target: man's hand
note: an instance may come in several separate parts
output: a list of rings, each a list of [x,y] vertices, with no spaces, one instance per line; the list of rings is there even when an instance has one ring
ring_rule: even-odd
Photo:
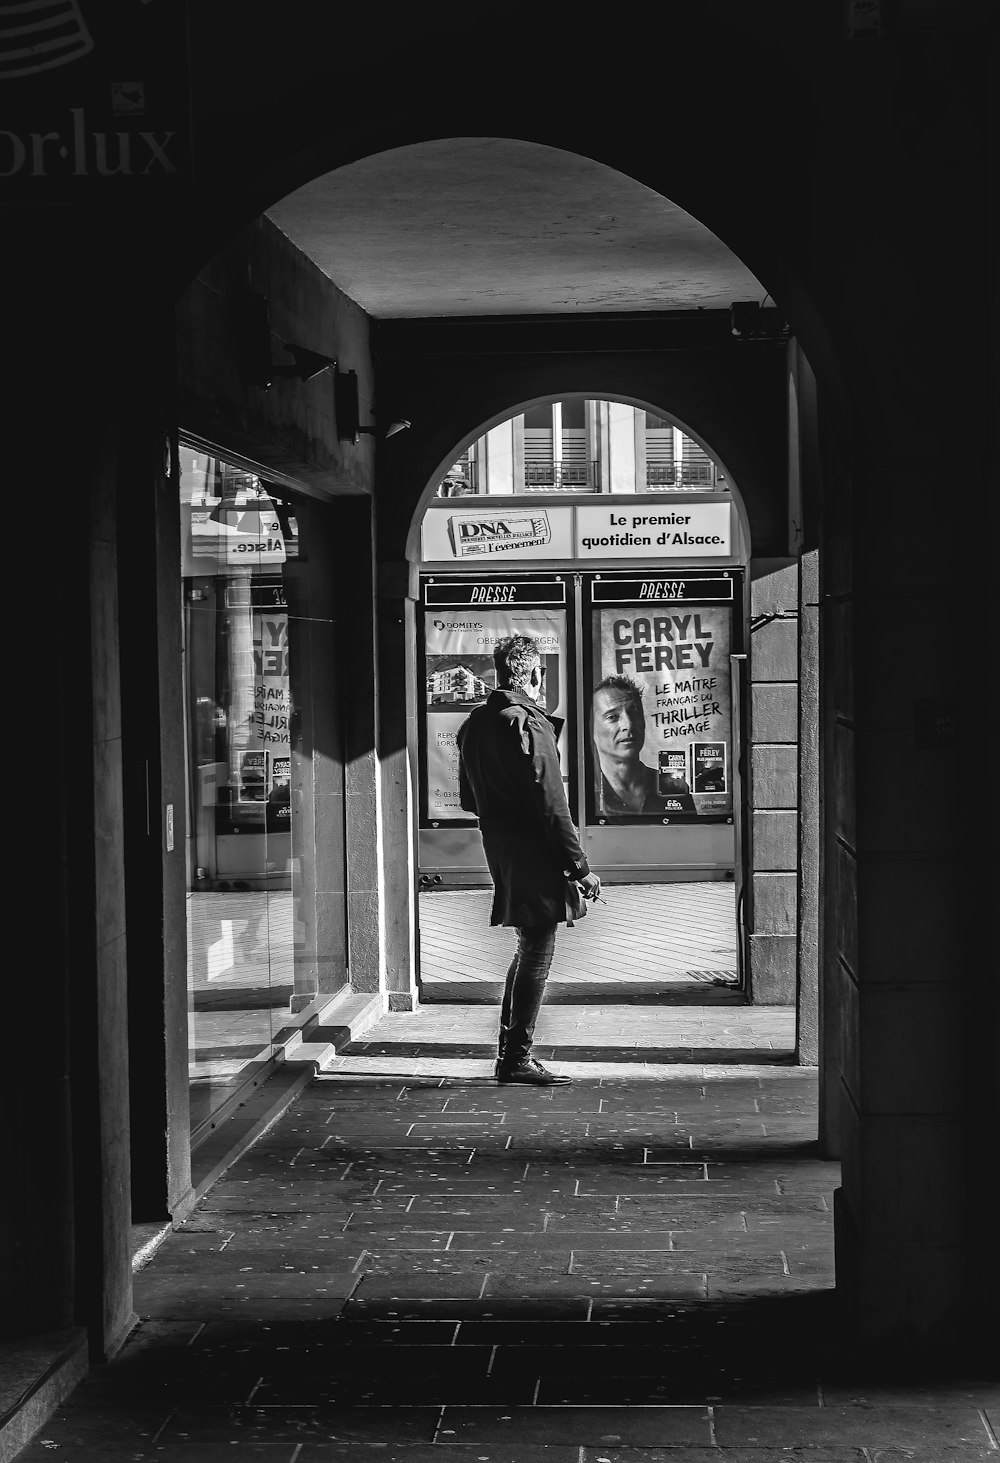
[[[601,880],[595,873],[589,873],[577,881],[582,889],[585,898],[591,900],[596,900],[600,897],[601,887]]]

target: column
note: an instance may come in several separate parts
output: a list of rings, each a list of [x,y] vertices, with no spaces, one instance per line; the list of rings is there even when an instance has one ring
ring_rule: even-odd
[[[523,468],[519,483],[515,481],[514,472],[515,451],[513,421],[508,420],[489,430],[481,440],[482,452],[480,460],[480,490],[493,494],[510,494],[520,491],[523,486]]]
[[[751,560],[750,713],[749,719],[752,817],[750,883],[748,917],[750,969],[749,988],[754,1005],[791,1005],[795,1004],[797,869],[797,727],[798,603],[797,566],[789,559]]]
[[[345,726],[358,712],[353,688],[359,672],[352,666],[357,595],[363,603],[366,590],[354,586],[343,562],[363,537],[368,500],[330,504],[301,499],[296,509],[303,556],[287,563],[283,572],[289,609],[292,876],[295,939],[292,1013],[303,1011],[318,996],[335,992],[347,982],[349,968],[346,851]]]
[[[417,972],[418,964],[417,933],[416,852],[417,762],[416,627],[417,567],[404,561],[379,565],[379,637],[381,800],[384,857],[385,942],[384,959],[386,1000],[390,1010],[414,1010],[418,1004]]]
[[[634,407],[616,402],[608,402],[608,442],[610,462],[610,491],[620,493],[633,493],[636,487],[636,465]]]
[[[344,499],[337,507],[343,528],[339,563],[345,584],[341,600],[349,633],[343,636],[345,771],[344,779],[348,953],[351,984],[353,991],[373,993],[384,991],[385,951],[385,917],[383,801],[378,739],[379,685],[374,583],[373,510],[371,499]]]

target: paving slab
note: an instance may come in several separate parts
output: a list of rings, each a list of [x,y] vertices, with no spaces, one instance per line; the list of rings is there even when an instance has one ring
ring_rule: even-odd
[[[529,1287],[535,1294],[589,1297],[610,1296],[624,1297],[645,1295],[675,1299],[701,1299],[707,1297],[708,1283],[704,1272],[679,1271],[667,1274],[637,1276],[630,1272],[550,1277],[546,1275],[529,1275],[516,1271],[510,1273],[493,1270],[487,1274],[483,1292],[485,1298],[519,1296]]]
[[[286,1442],[400,1442],[432,1443],[442,1409],[436,1406],[364,1407],[263,1407],[180,1408],[165,1425],[159,1439],[165,1444],[210,1447],[238,1459],[239,1453],[229,1453],[230,1448],[243,1449],[252,1444]]]
[[[863,1450],[854,1448],[810,1448],[784,1447],[780,1448],[720,1449],[713,1446],[709,1448],[605,1448],[582,1448],[579,1463],[869,1463],[869,1457]]]
[[[321,1444],[306,1442],[295,1458],[295,1463],[580,1463],[579,1447],[557,1444],[546,1445],[497,1443],[466,1445],[450,1443],[446,1448],[437,1442],[431,1446],[380,1444],[366,1452],[363,1444]]]
[[[873,1448],[867,1451],[872,1463],[996,1463],[999,1451],[990,1444],[972,1444],[915,1446],[911,1447]]]
[[[140,1445],[107,1435],[91,1442],[64,1443],[59,1439],[48,1437],[44,1428],[28,1447],[17,1455],[17,1463],[51,1463],[61,1458],[67,1463],[219,1463],[220,1456],[218,1446],[193,1444],[186,1438],[165,1442],[158,1439],[155,1444]],[[297,1463],[302,1454],[296,1445],[287,1442],[242,1444],[238,1459],[258,1463]]]
[[[706,1407],[535,1407],[501,1409],[446,1407],[437,1436],[438,1442],[545,1441],[574,1443],[579,1447],[604,1443],[618,1443],[641,1447],[710,1443],[710,1420]]]
[[[988,1440],[981,1413],[974,1405],[939,1406],[911,1404],[869,1405],[808,1407],[735,1407],[723,1405],[714,1409],[715,1438],[719,1447],[842,1444],[863,1448],[904,1449],[909,1446],[979,1445]]]

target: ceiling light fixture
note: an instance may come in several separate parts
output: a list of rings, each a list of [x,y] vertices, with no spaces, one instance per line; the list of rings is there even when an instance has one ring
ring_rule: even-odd
[[[399,419],[394,421],[388,426],[383,435],[385,440],[405,430],[411,426],[411,422],[406,419]],[[374,436],[378,434],[378,429],[374,426],[361,426],[359,425],[356,430],[358,434],[368,434]]]
[[[271,366],[270,375],[278,377],[296,378],[304,382],[312,379],[327,369],[336,367],[336,360],[296,344],[286,343],[283,348],[293,355],[294,361],[292,365]]]
[[[789,337],[789,327],[778,308],[765,308],[754,301],[732,302],[730,309],[730,323],[731,333],[737,340],[746,341],[775,342],[786,341]]]
[[[305,382],[336,366],[336,359],[295,343],[285,343],[283,349],[293,357],[293,364],[272,364],[271,357],[273,334],[271,329],[269,301],[265,295],[252,291],[246,291],[236,297],[232,305],[231,322],[238,365],[244,385],[267,391],[275,378],[296,379]]]

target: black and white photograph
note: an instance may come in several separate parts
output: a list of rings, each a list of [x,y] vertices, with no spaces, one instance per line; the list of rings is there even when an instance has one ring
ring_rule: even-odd
[[[1000,0],[671,0],[594,12],[551,4],[346,6],[326,0],[0,0],[0,256],[9,682],[30,706],[16,737],[26,782],[9,851],[11,928],[0,1239],[0,1463],[1000,1463],[1000,1080],[1000,923],[997,908],[1000,423]]]

